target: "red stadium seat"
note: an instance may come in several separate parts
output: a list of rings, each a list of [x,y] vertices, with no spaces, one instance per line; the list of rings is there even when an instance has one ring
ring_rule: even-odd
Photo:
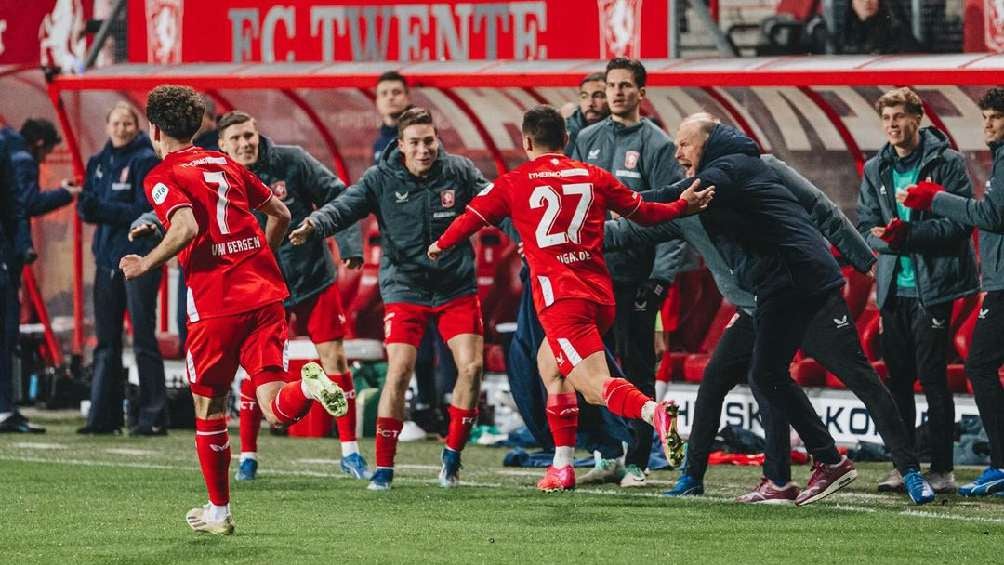
[[[842,290],[852,318],[857,320],[867,307],[874,281],[871,276],[861,273],[850,267],[844,267],[842,270],[847,283]]]
[[[681,365],[683,379],[688,382],[699,383],[703,378],[704,371],[710,358],[710,354],[714,349],[726,328],[733,320],[736,315],[736,307],[725,300],[721,298],[720,307],[709,327],[699,353],[682,355]]]
[[[372,218],[368,229],[364,229],[364,264],[356,293],[349,302],[343,302],[350,327],[354,329],[355,337],[383,340],[383,306],[379,291],[379,265],[382,252],[377,224]]]

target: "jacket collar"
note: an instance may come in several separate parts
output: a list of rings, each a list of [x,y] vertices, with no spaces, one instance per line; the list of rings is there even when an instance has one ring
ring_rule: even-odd
[[[933,126],[920,129],[922,155],[919,164],[921,170],[936,159],[941,157],[944,152],[949,148],[948,138],[945,134]],[[880,157],[883,170],[893,166],[894,162],[898,158],[893,147],[887,142],[880,151]]]
[[[717,159],[727,156],[737,154],[753,156],[759,156],[759,149],[754,141],[734,127],[723,124],[717,124],[705,142],[704,149],[699,165],[695,170],[700,172]]]
[[[124,146],[117,148],[113,146],[111,140],[107,140],[104,146],[103,151],[110,153],[131,153],[135,151],[148,148],[153,149],[147,133],[140,131],[137,136]]]

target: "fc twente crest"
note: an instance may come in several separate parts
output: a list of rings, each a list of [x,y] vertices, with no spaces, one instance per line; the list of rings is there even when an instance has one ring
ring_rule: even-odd
[[[285,198],[287,194],[286,184],[284,180],[279,180],[271,183],[271,189],[274,195],[281,200]]]
[[[446,208],[450,208],[454,207],[455,203],[455,189],[448,189],[440,192],[441,202],[442,207]]]

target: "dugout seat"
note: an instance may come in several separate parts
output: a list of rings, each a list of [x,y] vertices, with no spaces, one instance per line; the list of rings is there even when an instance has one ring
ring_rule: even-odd
[[[713,351],[725,330],[736,315],[736,307],[722,298],[719,309],[714,318],[705,337],[699,352],[686,355],[684,359],[682,370],[684,380],[693,383],[700,383],[703,379],[703,375],[711,356],[710,352]]]
[[[382,250],[377,222],[371,218],[368,226],[364,226],[364,243],[363,247],[364,261],[356,291],[349,301],[343,302],[343,306],[349,323],[349,327],[354,328],[356,337],[383,340],[383,305],[379,291],[379,266]]]

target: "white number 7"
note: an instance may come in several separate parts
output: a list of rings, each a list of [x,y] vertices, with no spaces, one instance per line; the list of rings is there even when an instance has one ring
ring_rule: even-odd
[[[539,186],[535,188],[530,198],[531,210],[547,205],[542,218],[535,231],[535,235],[538,247],[543,248],[570,242],[575,243],[580,243],[580,231],[592,200],[592,186],[589,182],[561,185],[562,196],[580,196],[567,230],[551,233],[554,222],[561,210],[561,197],[552,186]]]
[[[204,172],[204,180],[209,184],[215,184],[217,187],[217,194],[218,198],[217,207],[217,223],[221,234],[225,235],[230,233],[226,218],[228,200],[227,196],[230,186],[223,172]]]

